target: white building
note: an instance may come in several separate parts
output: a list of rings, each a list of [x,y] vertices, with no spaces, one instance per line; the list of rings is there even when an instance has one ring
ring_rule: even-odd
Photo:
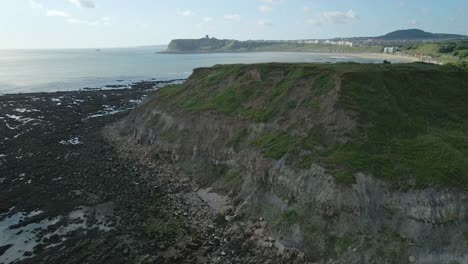
[[[384,53],[387,53],[392,54],[398,51],[398,48],[396,47],[385,47],[384,49]]]
[[[353,43],[352,42],[344,41],[339,41],[338,40],[337,45],[347,46],[352,47],[353,45]]]
[[[324,43],[327,44],[336,45],[347,46],[352,47],[353,45],[353,43],[351,42],[341,40],[343,41],[337,41],[325,40]]]

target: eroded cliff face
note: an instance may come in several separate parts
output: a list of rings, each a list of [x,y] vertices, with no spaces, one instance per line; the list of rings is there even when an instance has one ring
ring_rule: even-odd
[[[269,231],[275,234],[278,245],[303,251],[311,262],[326,262],[332,259],[337,263],[468,263],[468,191],[459,187],[440,187],[409,188],[372,176],[365,171],[354,173],[351,182],[340,180],[338,168],[311,154],[333,144],[344,144],[350,140],[360,121],[359,112],[344,107],[340,99],[342,82],[352,77],[350,73],[334,72],[327,69],[312,69],[310,73],[291,76],[290,66],[277,66],[266,69],[261,65],[241,66],[234,72],[226,72],[226,66],[197,70],[183,86],[158,91],[142,105],[116,126],[122,134],[131,135],[139,143],[152,145],[156,153],[165,153],[191,173],[194,180],[221,193],[228,193],[238,200],[237,212],[258,215],[270,220]],[[290,85],[281,98],[264,96],[251,97],[231,107],[232,101],[217,102],[220,95],[213,94],[216,89],[223,91],[234,86],[270,89],[274,95],[285,80],[291,80]],[[199,93],[206,93],[215,102],[203,105],[186,101],[199,97]],[[234,94],[221,99],[242,97],[243,90],[235,90]],[[271,112],[265,116],[258,113],[260,109]],[[306,138],[308,142],[290,139],[296,137]],[[302,147],[310,142],[311,148]],[[272,104],[277,108],[267,108]],[[268,84],[260,87],[258,83]]]

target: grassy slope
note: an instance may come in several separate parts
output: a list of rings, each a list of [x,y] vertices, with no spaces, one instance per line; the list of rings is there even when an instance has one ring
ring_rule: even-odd
[[[341,183],[353,182],[353,174],[357,172],[367,172],[402,186],[468,186],[468,92],[468,72],[451,67],[420,64],[390,65],[349,64],[262,64],[250,66],[242,65],[219,66],[215,69],[194,74],[186,85],[168,87],[160,90],[158,96],[160,101],[171,102],[172,106],[185,111],[214,111],[242,117],[257,122],[274,122],[288,125],[280,130],[267,131],[251,142],[245,142],[243,147],[259,148],[268,158],[279,159],[284,156],[289,164],[298,168],[307,168],[312,163],[319,163],[330,169]],[[334,85],[336,76],[342,79],[342,88],[339,101],[341,107],[358,112],[358,127],[350,134],[351,140],[344,144],[333,141],[319,124],[301,135],[291,132],[302,126],[303,120],[290,121],[290,112],[306,113],[310,116],[317,116],[323,97]],[[258,69],[262,77],[261,81],[246,78],[244,72],[253,68]],[[294,90],[297,94],[298,83],[304,80],[313,80],[313,84],[302,88],[300,96],[290,97]],[[282,70],[282,80],[276,83],[270,80]],[[243,140],[235,139],[233,144],[238,145]],[[249,133],[243,131],[239,138]],[[235,81],[227,82],[229,76]]]
[[[449,41],[434,43],[426,43],[412,44],[404,47],[403,51],[408,53],[415,54],[420,54],[433,57],[438,59],[444,63],[448,63],[460,65],[467,68],[468,62],[468,43],[465,39],[465,41]],[[441,52],[443,47],[448,45],[463,46],[465,47],[460,47],[460,50],[458,50],[447,52]]]
[[[168,48],[168,52],[259,52],[264,51],[287,52],[381,52],[382,47],[372,46],[374,47],[353,47],[325,44],[320,44],[306,43],[302,44],[290,43],[274,43],[252,42],[245,42],[230,40],[223,40],[202,39],[198,40],[173,40]]]
[[[447,72],[434,70],[404,72],[361,72],[346,76],[345,88],[343,92],[343,103],[347,108],[356,109],[360,114],[360,126],[354,136],[354,140],[344,146],[336,146],[328,158],[332,161],[342,165],[350,172],[367,171],[381,177],[408,185],[407,178],[421,186],[432,185],[468,186],[468,106],[465,102],[468,98],[468,74],[464,72]]]

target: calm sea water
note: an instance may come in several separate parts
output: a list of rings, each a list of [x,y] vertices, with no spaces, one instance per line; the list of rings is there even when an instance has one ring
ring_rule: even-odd
[[[380,60],[375,60],[347,57],[328,54],[276,52],[241,53],[195,54],[157,54],[162,48],[123,48],[121,49],[103,49],[99,51],[92,49],[58,50],[0,50],[0,94],[11,93],[49,91],[78,90],[86,87],[93,88],[98,88],[108,84],[125,83],[136,81],[153,79],[162,80],[185,78],[189,76],[194,68],[210,66],[217,64],[269,62],[339,62],[344,61],[367,62],[380,62]]]

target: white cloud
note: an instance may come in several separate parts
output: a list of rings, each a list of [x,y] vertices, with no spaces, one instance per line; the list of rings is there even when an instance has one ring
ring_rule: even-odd
[[[36,9],[44,9],[44,6],[37,0],[31,0],[29,1],[31,8]]]
[[[303,6],[303,11],[307,13],[310,13],[311,12],[311,8],[307,6],[305,6],[304,8]]]
[[[258,7],[258,10],[263,13],[269,12],[273,10],[274,9],[270,6],[266,5],[262,5]]]
[[[190,10],[179,10],[177,11],[178,15],[183,16],[189,16],[193,15],[193,12]]]
[[[345,13],[337,11],[333,11],[325,12],[321,13],[317,19],[311,19],[307,20],[307,22],[315,25],[338,24],[345,24],[350,22],[354,20],[359,20],[359,16],[352,10],[350,10],[346,12]]]
[[[66,21],[71,24],[78,24],[92,26],[106,25],[110,25],[110,23],[111,19],[108,17],[103,17],[98,20],[91,20],[93,21],[88,20],[84,20],[71,17],[72,18],[68,18]]]
[[[91,0],[67,0],[71,3],[78,7],[83,8],[95,8],[95,3]]]
[[[206,22],[210,22],[214,19],[210,17],[204,17],[203,20],[203,22],[208,23]]]
[[[224,19],[232,21],[239,22],[241,21],[241,16],[238,14],[227,14],[229,15],[225,15],[224,18]]]
[[[98,22],[97,21],[93,21],[83,20],[75,18],[70,18],[66,20],[68,23],[75,24],[81,24],[85,25],[94,26],[98,25]]]
[[[53,17],[71,17],[71,15],[66,12],[58,10],[47,10],[46,12],[46,16]]]
[[[265,26],[272,26],[272,22],[267,20],[258,20],[257,23],[258,25]]]
[[[74,24],[89,25],[87,26],[111,25],[111,18],[106,16],[93,20],[85,20],[77,18],[73,16],[69,13],[64,11],[53,9],[49,9],[42,5],[39,0],[29,0],[31,8],[38,9],[44,12],[44,15],[50,17],[60,17],[64,19],[67,23]],[[68,0],[69,2],[74,4],[79,7],[84,8],[94,8],[95,6],[93,1],[87,0]]]

